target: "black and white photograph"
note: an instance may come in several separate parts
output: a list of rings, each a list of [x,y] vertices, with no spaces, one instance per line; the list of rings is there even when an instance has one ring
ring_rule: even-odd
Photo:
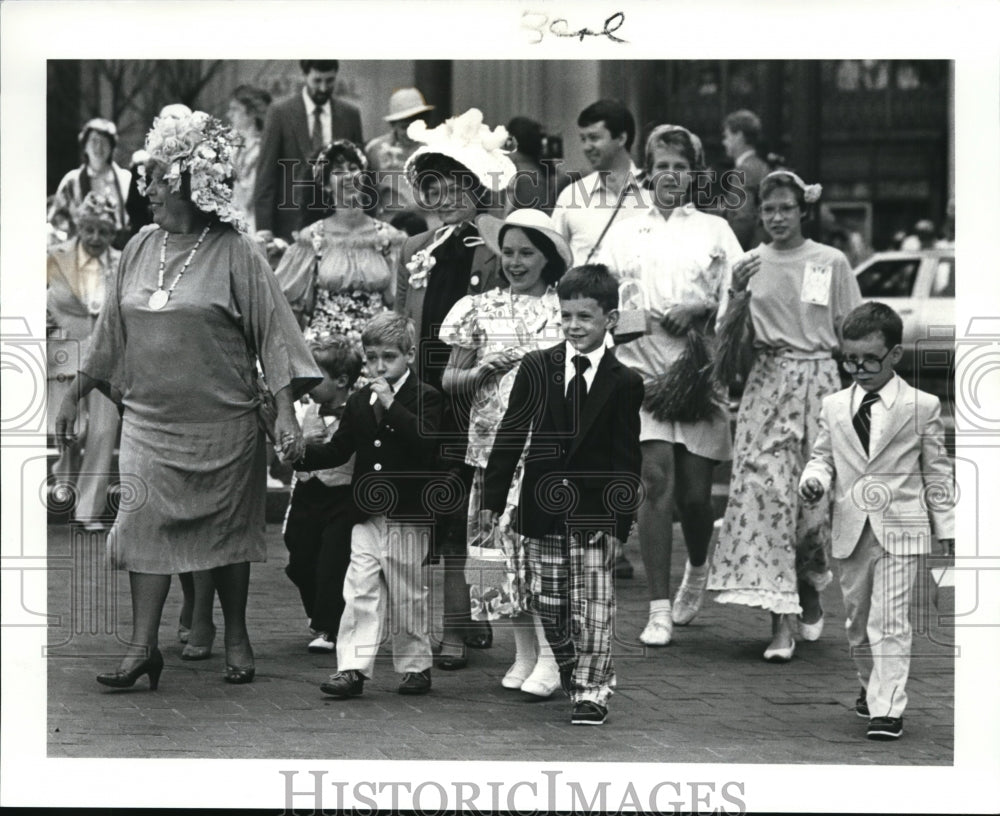
[[[0,5],[3,450],[3,806],[264,809],[273,812],[991,812],[997,799],[1000,555],[992,531],[1000,444],[1000,290],[996,278],[1000,111],[996,6],[969,1],[962,15],[922,2],[807,10],[786,4],[513,3],[37,2]]]

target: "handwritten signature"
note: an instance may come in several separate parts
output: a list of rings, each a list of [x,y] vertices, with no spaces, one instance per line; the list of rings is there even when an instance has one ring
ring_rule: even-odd
[[[529,41],[530,44],[537,44],[543,41],[546,31],[556,37],[568,38],[577,38],[582,42],[587,37],[607,37],[610,41],[618,43],[627,43],[627,41],[614,35],[624,25],[625,17],[624,12],[617,12],[606,19],[601,31],[594,31],[588,28],[581,28],[577,30],[571,30],[568,21],[564,18],[557,18],[550,21],[549,17],[542,12],[524,11],[522,15],[522,27],[534,33],[538,37]]]

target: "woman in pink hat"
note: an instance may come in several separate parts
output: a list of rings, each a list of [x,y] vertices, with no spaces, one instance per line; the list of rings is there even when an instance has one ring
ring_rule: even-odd
[[[485,244],[500,258],[503,283],[481,294],[462,297],[452,308],[441,327],[441,340],[451,345],[451,355],[443,376],[443,387],[452,397],[470,405],[469,442],[465,462],[475,468],[469,502],[467,579],[470,586],[471,614],[474,620],[510,619],[514,627],[516,659],[502,680],[502,686],[546,698],[560,686],[558,668],[539,621],[524,615],[527,580],[523,540],[510,526],[520,492],[520,466],[509,489],[507,507],[494,536],[485,537],[479,526],[484,473],[499,425],[504,415],[519,362],[527,352],[561,342],[560,305],[554,286],[572,261],[571,249],[544,212],[527,209],[512,211],[505,220],[482,214],[476,222]]]

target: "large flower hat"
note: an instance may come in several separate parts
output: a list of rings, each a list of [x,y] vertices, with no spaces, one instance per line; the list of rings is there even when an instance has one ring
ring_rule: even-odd
[[[421,157],[430,154],[440,154],[451,158],[472,172],[484,187],[495,192],[504,190],[516,174],[516,167],[507,155],[514,147],[513,140],[503,125],[491,130],[483,121],[483,114],[478,108],[471,108],[460,116],[452,117],[435,128],[428,128],[424,120],[417,120],[408,127],[407,134],[410,139],[423,144],[410,157],[404,166],[412,185],[416,186],[417,170]]]
[[[183,172],[190,173],[191,201],[202,212],[217,215],[220,220],[231,224],[243,232],[247,228],[242,215],[232,202],[232,181],[234,174],[234,156],[242,140],[235,131],[219,120],[202,111],[193,111],[182,103],[165,106],[156,118],[146,138],[145,147],[151,161],[165,167],[164,179],[173,193],[179,191]],[[146,185],[145,166],[140,166],[139,192],[145,195]]]

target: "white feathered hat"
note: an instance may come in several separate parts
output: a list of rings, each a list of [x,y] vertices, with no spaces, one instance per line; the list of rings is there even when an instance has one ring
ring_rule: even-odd
[[[435,128],[428,128],[423,120],[417,120],[408,127],[407,134],[410,139],[423,145],[414,152],[406,162],[405,169],[412,184],[417,187],[417,165],[422,157],[434,154],[447,156],[471,171],[485,188],[497,192],[506,188],[516,173],[516,167],[506,154],[516,146],[504,126],[500,126],[491,130],[483,121],[482,112],[476,108],[471,108],[460,116],[452,117]]]

